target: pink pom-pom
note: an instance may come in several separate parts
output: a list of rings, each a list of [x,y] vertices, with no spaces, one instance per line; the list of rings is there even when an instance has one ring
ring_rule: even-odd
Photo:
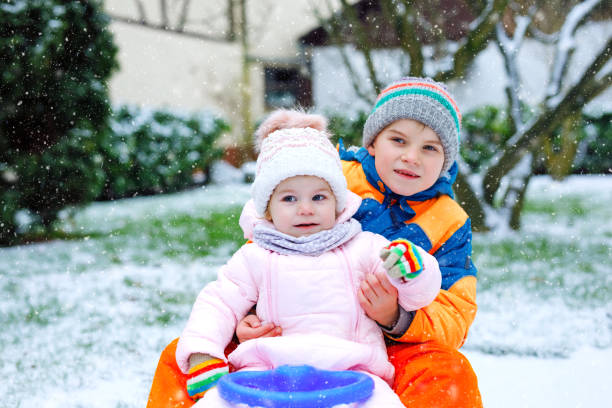
[[[263,140],[270,134],[280,129],[299,128],[312,128],[320,131],[327,137],[329,137],[327,126],[327,119],[321,115],[315,114],[309,114],[301,111],[289,110],[276,110],[267,117],[261,124],[255,132],[255,149],[259,151]]]

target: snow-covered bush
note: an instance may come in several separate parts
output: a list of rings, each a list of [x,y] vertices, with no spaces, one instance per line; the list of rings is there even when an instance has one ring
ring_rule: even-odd
[[[13,164],[19,171],[19,180],[17,186],[19,192],[21,208],[31,211],[34,225],[39,224],[48,228],[57,217],[57,213],[66,206],[91,202],[101,193],[105,177],[102,168],[102,157],[98,152],[99,136],[90,131],[82,129],[77,129],[69,132],[68,136],[64,137],[52,146],[39,154],[25,155],[18,155]]]
[[[29,211],[31,218],[46,226],[52,223],[60,209],[67,205],[90,201],[99,194],[102,180],[96,169],[98,157],[93,153],[98,140],[105,136],[110,111],[106,81],[117,66],[115,58],[117,50],[108,27],[109,19],[103,14],[101,1],[23,0],[11,0],[0,3],[0,245],[13,242],[19,229],[15,215],[22,209]]]
[[[329,116],[329,129],[332,134],[332,139],[335,144],[341,138],[346,149],[350,146],[361,146],[362,142],[362,133],[365,122],[368,116],[366,112],[359,112],[356,117],[351,117],[351,118],[339,115],[335,115]]]
[[[222,156],[222,149],[215,145],[218,138],[230,128],[227,122],[209,113],[186,114],[167,110],[145,110],[130,105],[117,108],[111,119],[111,134],[107,142],[99,148],[103,159],[103,168],[106,175],[105,187],[101,199],[112,199],[136,195],[178,191],[192,185],[205,183],[209,178],[209,172],[212,162]]]
[[[555,132],[551,138],[553,154],[562,155],[564,160],[568,160],[566,171],[572,174],[610,174],[612,170],[612,112],[598,117],[581,114],[575,124],[574,138],[570,142],[576,150],[575,154],[563,151],[563,141],[559,131]],[[514,132],[507,110],[494,106],[488,105],[466,113],[463,117],[462,123],[463,129],[461,147],[461,156],[473,171],[480,171],[482,165],[489,161],[512,136]],[[557,162],[544,156],[549,153],[543,150],[534,170],[536,174],[555,174],[556,169],[552,168]],[[525,108],[524,112],[533,112],[533,109]],[[563,172],[562,176],[569,175]]]
[[[82,128],[97,130],[103,127],[110,112],[106,82],[117,65],[115,58],[117,50],[110,32],[107,28],[110,20],[102,11],[101,1],[23,0],[12,0],[0,3],[0,59],[1,63],[0,100],[0,134],[8,143],[8,148],[31,152],[39,152],[51,146],[65,136],[71,129]]]
[[[612,113],[608,113],[597,117],[593,117],[585,116],[583,130],[584,136],[578,148],[574,171],[575,173],[608,174],[612,174]]]
[[[490,105],[484,106],[473,111],[465,113],[462,119],[462,137],[460,149],[460,154],[473,171],[479,171],[481,166],[493,157],[504,144],[513,135],[512,123],[505,109]]]

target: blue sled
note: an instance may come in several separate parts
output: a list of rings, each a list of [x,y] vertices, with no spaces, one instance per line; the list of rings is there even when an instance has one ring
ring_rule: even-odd
[[[232,373],[221,378],[218,383],[218,391],[223,399],[235,405],[244,404],[250,407],[293,408],[326,408],[342,404],[361,403],[368,399],[373,394],[374,382],[368,375],[353,371],[338,371],[320,370],[308,365],[296,366],[284,365],[272,370],[264,371],[245,371]]]

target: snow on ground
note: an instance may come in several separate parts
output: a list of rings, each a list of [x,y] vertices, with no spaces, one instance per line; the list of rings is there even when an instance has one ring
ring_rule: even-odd
[[[0,375],[0,407],[144,407],[159,354],[165,345],[181,332],[196,294],[235,248],[224,244],[202,257],[169,256],[144,230],[126,235],[115,235],[0,249]],[[608,398],[603,392],[612,364],[612,306],[609,301],[612,284],[610,261],[612,253],[612,176],[571,177],[563,182],[554,182],[546,177],[537,177],[529,187],[530,204],[521,232],[479,234],[474,237],[479,276],[478,315],[463,350],[476,370],[486,407],[562,407],[603,406]],[[92,204],[65,222],[76,229],[106,234],[131,223],[140,226],[181,215],[200,216],[246,202],[249,186],[231,183],[176,194]]]
[[[315,47],[313,58],[313,91],[314,105],[323,112],[338,112],[354,114],[360,111],[368,112],[372,104],[361,99],[356,93],[338,48],[334,46]],[[495,44],[491,43],[476,58],[471,65],[470,74],[466,79],[451,81],[448,84],[464,113],[485,105],[501,106],[506,103],[505,85],[507,80],[505,74],[503,58]],[[544,98],[554,56],[554,48],[526,37],[518,56],[518,67],[523,85],[520,92],[522,100],[532,106],[539,104]],[[612,24],[608,21],[603,22],[592,22],[579,28],[576,33],[576,49],[570,64],[568,79],[564,82],[568,85],[574,82],[603,47],[612,33]],[[409,58],[398,49],[374,50],[373,57],[379,80],[384,84],[402,76]],[[366,94],[373,92],[364,55],[350,45],[343,48],[350,61],[362,91]],[[612,109],[612,89],[608,89],[592,101],[586,107],[586,111],[595,116]],[[426,64],[426,74],[430,75],[445,67]]]
[[[610,367],[612,363],[612,349],[602,349],[586,348],[573,353],[570,358],[542,358],[518,356],[497,356],[474,352],[465,352],[478,376],[484,407],[499,408],[511,407],[534,408],[555,407],[580,408],[609,406],[609,399]]]
[[[561,273],[573,292],[552,283],[546,286],[551,289],[533,292],[528,285],[492,283],[478,294],[479,311],[462,352],[468,357],[478,376],[485,407],[584,407],[607,406],[609,398],[607,389],[612,363],[612,306],[609,295],[612,285],[612,229],[610,203],[612,199],[612,176],[572,176],[562,182],[556,182],[547,177],[536,177],[529,186],[528,196],[536,195],[545,201],[556,202],[560,208],[579,197],[585,213],[569,211],[565,214],[549,214],[548,218],[526,213],[522,231],[504,236],[489,234],[477,236],[475,240],[486,238],[488,242],[515,237],[519,245],[535,235],[544,234],[552,241],[566,242],[570,257],[562,258],[565,254],[557,254],[563,261],[579,253],[577,260],[548,264],[543,267],[552,281]],[[599,261],[589,265],[594,271],[581,274],[581,264],[586,257],[596,258],[598,254],[580,253],[581,244],[594,249],[594,242],[601,251]],[[521,267],[528,269],[534,265],[518,260],[505,267],[507,272],[521,274]],[[599,289],[608,296],[600,302],[594,301]],[[479,267],[481,276],[496,273]],[[593,217],[589,209],[601,209],[595,213],[602,217]],[[577,248],[569,249],[572,242],[577,244]],[[586,295],[578,293],[582,287]]]

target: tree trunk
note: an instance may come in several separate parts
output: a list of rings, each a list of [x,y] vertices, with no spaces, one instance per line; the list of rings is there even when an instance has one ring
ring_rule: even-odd
[[[471,218],[472,228],[474,231],[481,232],[486,231],[489,229],[486,223],[486,215],[481,201],[474,192],[463,173],[459,171],[454,186],[454,190],[457,196],[457,200]]]
[[[564,179],[570,172],[576,156],[578,145],[576,130],[580,120],[581,115],[581,111],[576,111],[565,119],[561,128],[561,132],[558,137],[559,141],[559,145],[555,146],[555,138],[547,138],[544,140],[543,147],[546,169],[553,179],[558,180]]]
[[[533,152],[529,152],[528,157],[524,157],[523,160],[529,160],[529,167],[528,171],[524,171],[520,174],[514,176],[510,182],[511,184],[508,189],[504,198],[503,203],[503,208],[509,208],[510,212],[508,222],[509,227],[514,230],[519,230],[521,225],[521,216],[527,190],[529,182],[532,176],[536,166],[536,154]]]
[[[509,0],[492,0],[491,7],[485,8],[479,17],[477,26],[469,32],[464,43],[454,55],[453,64],[452,69],[436,74],[434,79],[442,82],[457,78],[463,78],[468,67],[478,54],[485,49],[494,32],[496,24],[500,19]]]
[[[240,34],[241,56],[241,87],[240,85],[241,100],[242,140],[243,145],[248,146],[252,145],[252,135],[251,98],[250,61],[249,57],[248,28],[247,19],[246,0],[239,0],[240,14]]]
[[[502,179],[520,160],[527,150],[541,143],[543,138],[551,135],[554,129],[561,124],[564,119],[577,111],[582,111],[583,106],[609,87],[612,82],[612,74],[608,74],[597,80],[596,75],[606,64],[610,59],[612,51],[612,37],[602,51],[595,59],[591,65],[584,73],[581,79],[570,89],[559,103],[552,107],[544,107],[544,112],[528,125],[520,133],[513,136],[506,145],[502,155],[487,171],[483,179],[484,200],[492,206],[495,194],[499,188]]]
[[[520,189],[516,191],[517,195],[516,201],[511,208],[511,212],[509,221],[509,225],[511,229],[515,230],[519,230],[521,226],[521,216],[524,203],[529,182],[533,173],[529,173],[523,181],[522,185]]]

